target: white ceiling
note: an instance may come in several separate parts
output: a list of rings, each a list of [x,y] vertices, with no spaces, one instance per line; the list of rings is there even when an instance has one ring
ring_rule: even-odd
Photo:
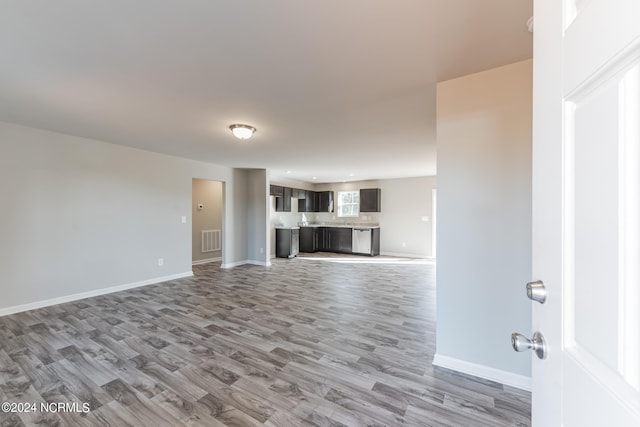
[[[72,0],[6,0],[0,6],[0,120],[241,168],[268,168],[272,175],[314,182],[435,175],[435,82],[530,58],[532,54],[532,38],[525,25],[532,12],[532,0],[120,0],[98,1]],[[259,131],[245,143],[233,138],[227,126],[236,122],[252,124]]]

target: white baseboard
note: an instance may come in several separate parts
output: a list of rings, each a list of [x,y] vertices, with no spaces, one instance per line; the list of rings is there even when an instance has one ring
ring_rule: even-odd
[[[248,264],[262,266],[270,266],[272,265],[270,261],[265,262],[261,261],[247,261],[246,263]]]
[[[225,263],[221,264],[221,268],[226,269],[235,267],[249,263],[248,262],[248,260],[244,260],[242,261],[238,261],[230,263]]]
[[[244,261],[239,261],[231,263],[222,264],[220,268],[226,269],[248,264],[253,265],[266,266],[270,266],[272,265],[270,261],[264,262],[260,261],[248,260],[242,260]]]
[[[473,363],[443,355],[436,354],[434,358],[433,365],[453,370],[478,377],[494,381],[506,385],[531,392],[531,377],[521,375],[478,364]]]
[[[381,250],[380,255],[383,256],[389,256],[407,258],[408,258],[431,259],[433,259],[432,258],[422,254],[401,253],[393,252],[382,252]]]
[[[6,308],[0,308],[0,316],[4,316],[17,313],[46,307],[70,302],[83,299],[121,291],[149,285],[177,279],[193,276],[193,271],[182,273],[150,279],[133,283],[121,285],[80,293],[40,301]]]
[[[216,258],[212,258],[194,261],[192,262],[192,266],[205,264],[214,262],[221,261],[222,258],[220,257],[214,257]]]

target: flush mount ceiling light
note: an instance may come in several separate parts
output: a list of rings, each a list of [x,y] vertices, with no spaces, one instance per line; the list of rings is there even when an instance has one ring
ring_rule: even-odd
[[[252,126],[244,124],[233,124],[229,126],[229,127],[235,137],[239,139],[248,139],[253,135],[256,130],[256,128]]]

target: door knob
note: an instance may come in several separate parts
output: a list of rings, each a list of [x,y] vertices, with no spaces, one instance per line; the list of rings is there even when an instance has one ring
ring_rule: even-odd
[[[544,304],[546,300],[547,296],[547,290],[542,281],[535,281],[527,283],[526,287],[527,297],[532,300]]]
[[[514,350],[518,352],[522,352],[528,350],[533,350],[536,354],[538,358],[542,359],[546,359],[546,343],[543,336],[540,332],[535,332],[532,339],[527,339],[524,335],[517,333],[513,333],[511,336],[512,346]]]

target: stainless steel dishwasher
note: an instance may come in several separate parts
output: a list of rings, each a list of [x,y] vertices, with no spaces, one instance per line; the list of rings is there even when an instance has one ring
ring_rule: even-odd
[[[362,227],[355,228],[354,226],[352,233],[352,253],[364,254],[371,255],[372,233],[371,228],[360,228]]]

